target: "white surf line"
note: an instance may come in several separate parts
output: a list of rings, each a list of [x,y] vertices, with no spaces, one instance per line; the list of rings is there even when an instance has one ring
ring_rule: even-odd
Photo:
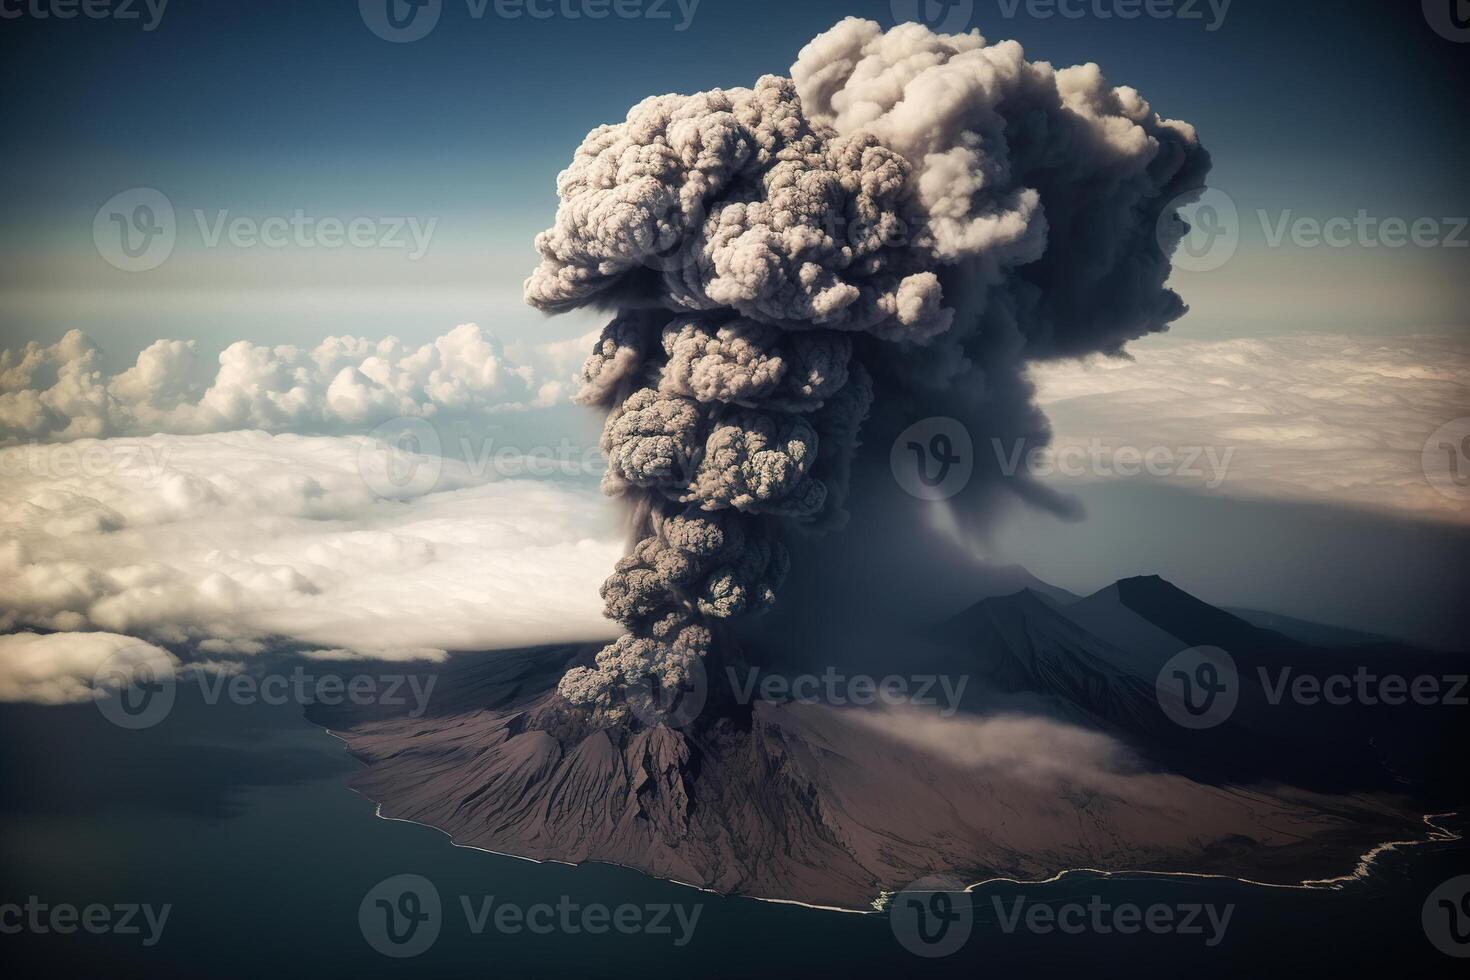
[[[989,884],[1040,885],[1055,883],[1072,874],[1090,874],[1109,879],[1181,878],[1226,881],[1259,887],[1289,890],[1341,890],[1342,885],[1366,878],[1374,861],[1381,855],[1398,849],[1433,843],[1461,840],[1463,836],[1433,822],[1439,818],[1458,817],[1458,810],[1444,813],[1423,815],[1422,819],[1429,829],[1429,835],[1424,839],[1383,842],[1363,854],[1352,872],[1335,878],[1304,880],[1298,883],[1265,882],[1216,873],[1178,872],[1143,870],[1107,870],[1084,867],[1064,869],[1047,878],[1035,879],[993,877],[965,886],[963,891],[969,893]],[[742,898],[768,903],[860,915],[882,915],[885,909],[875,907],[896,892],[882,891],[869,908],[857,909],[807,903],[796,900],[724,893],[711,888],[656,875],[616,862],[590,862],[626,869],[651,878],[727,898]],[[346,788],[375,803],[375,816],[384,820],[407,823],[432,829],[447,837],[453,846],[540,864],[549,863],[569,867],[580,867],[578,863],[549,859],[542,860],[457,842],[451,833],[440,828],[406,818],[382,816],[382,805],[350,786]],[[347,752],[347,740],[328,729],[322,730],[342,742]]]
[[[873,914],[874,909],[852,909],[843,907],[805,903],[797,900],[725,893],[712,888],[649,873],[641,869],[611,861],[586,862],[621,868],[650,878],[724,898],[745,899],[774,904],[789,905],[818,910],[862,915]],[[452,833],[436,826],[402,817],[385,816],[382,812],[382,802],[375,801],[354,787],[345,787],[375,805],[374,816],[385,821],[405,823],[430,829],[448,838],[451,846],[523,861],[538,865],[551,864],[573,868],[581,867],[581,863],[550,859],[541,859],[458,842]],[[328,735],[343,743],[344,751],[366,768],[367,764],[351,755],[347,740],[329,729],[322,728]]]
[[[374,803],[374,817],[391,822],[401,822],[430,829],[448,838],[452,846],[524,861],[535,864],[555,864],[568,867],[578,867],[576,863],[550,859],[537,859],[527,856],[504,852],[457,842],[451,833],[433,825],[401,817],[385,816],[382,812],[383,803],[372,799],[354,787],[348,785],[347,789],[369,802]],[[345,751],[349,752],[347,740],[329,729],[323,728],[325,732],[343,743]],[[366,764],[361,762],[354,756],[352,761],[358,761],[366,768]]]
[[[1458,812],[1424,815],[1423,820],[1430,829],[1429,836],[1425,840],[1407,841],[1394,841],[1382,843],[1364,854],[1352,873],[1334,878],[1302,882],[1303,887],[1318,887],[1335,888],[1341,883],[1345,883],[1366,878],[1374,861],[1382,854],[1406,847],[1435,842],[1448,842],[1462,839],[1463,835],[1457,833],[1434,822],[1436,818],[1456,817]]]
[[[1179,872],[1144,870],[1125,870],[1111,871],[1086,867],[1066,869],[1044,879],[1020,879],[1004,877],[989,878],[964,887],[967,893],[988,884],[999,883],[1022,885],[1035,885],[1056,883],[1068,875],[1082,873],[1096,875],[1103,878],[1145,879],[1150,878],[1186,878],[1228,881],[1259,887],[1293,890],[1341,890],[1342,885],[1366,878],[1374,861],[1382,854],[1404,847],[1459,840],[1464,836],[1434,822],[1439,818],[1459,816],[1457,810],[1446,813],[1422,815],[1422,820],[1430,828],[1429,835],[1422,839],[1386,842],[1376,845],[1362,855],[1353,871],[1348,874],[1328,879],[1310,879],[1295,883],[1266,882],[1216,873]]]

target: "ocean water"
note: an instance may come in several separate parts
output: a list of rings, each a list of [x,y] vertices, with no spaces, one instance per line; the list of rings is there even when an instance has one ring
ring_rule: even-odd
[[[1411,976],[1463,975],[1465,964],[1432,946],[1420,916],[1426,899],[1439,883],[1470,872],[1470,848],[1461,840],[1400,849],[1379,857],[1369,877],[1336,890],[1275,889],[1216,879],[1125,879],[1076,874],[1047,885],[987,885],[972,895],[967,938],[957,931],[924,953],[955,945],[946,956],[919,957],[903,944],[887,914],[859,915],[713,895],[616,867],[539,864],[460,847],[432,828],[376,818],[374,805],[345,787],[357,765],[334,738],[303,720],[299,706],[205,704],[184,685],[172,714],[154,728],[129,732],[109,724],[93,706],[0,706],[0,903],[169,906],[168,918],[150,946],[146,924],[135,934],[9,930],[0,933],[4,962],[63,976],[356,977],[891,976],[1129,976],[1315,975],[1381,969]],[[1230,915],[1222,932],[1198,912],[1200,932],[1030,929],[1024,909],[1101,907],[1105,925],[1118,907],[1165,906],[1181,918],[1192,905]],[[398,957],[379,953],[385,917],[369,894],[400,874],[427,879],[441,903],[423,951],[387,944]],[[667,910],[659,923],[668,931],[585,931],[583,911],[631,906],[644,924],[676,904],[693,930]],[[493,912],[508,903],[550,931],[496,929]],[[556,922],[558,906],[575,909],[569,931]],[[397,912],[425,915],[424,906],[393,904]],[[488,899],[491,919],[475,928]]]

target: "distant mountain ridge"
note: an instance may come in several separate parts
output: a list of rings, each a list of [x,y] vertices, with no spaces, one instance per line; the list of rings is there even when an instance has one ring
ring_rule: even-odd
[[[1031,589],[979,601],[943,623],[936,633],[950,648],[941,661],[946,672],[974,672],[1006,690],[1042,697],[1063,719],[1085,718],[1135,745],[1156,762],[1203,778],[1246,779],[1281,778],[1329,791],[1349,789],[1430,792],[1439,799],[1470,791],[1470,780],[1451,745],[1470,736],[1470,711],[1445,704],[1404,710],[1385,703],[1332,704],[1289,696],[1291,682],[1335,676],[1437,675],[1470,669],[1470,658],[1429,652],[1387,641],[1338,647],[1313,645],[1215,607],[1155,575],[1123,579],[1071,603],[1054,603]],[[1197,731],[1180,728],[1160,708],[1156,686],[1162,669],[1176,654],[1193,647],[1218,647],[1231,658],[1239,701],[1232,713],[1213,728]],[[1312,626],[1295,620],[1298,632]]]

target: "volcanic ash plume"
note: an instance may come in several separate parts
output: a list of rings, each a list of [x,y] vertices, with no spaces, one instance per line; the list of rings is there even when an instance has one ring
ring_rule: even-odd
[[[851,17],[806,45],[789,77],[765,76],[752,88],[652,97],[588,135],[559,179],[556,223],[535,241],[543,261],[524,285],[527,302],[550,313],[591,305],[616,311],[585,365],[579,400],[605,409],[606,491],[632,502],[637,541],[601,589],[607,612],[627,633],[561,682],[565,698],[617,718],[628,689],[645,684],[678,686],[710,648],[716,622],[768,609],[788,569],[783,530],[839,527],[859,429],[876,400],[923,406],[939,393],[996,389],[997,350],[1015,372],[1027,357],[1119,350],[1124,341],[1167,326],[1185,307],[1164,285],[1170,265],[1154,229],[1168,202],[1201,186],[1209,161],[1188,124],[1160,119],[1133,89],[1109,87],[1093,64],[1063,70],[1027,61],[1016,42],[988,45],[977,33],[949,37],[909,23],[890,30]]]

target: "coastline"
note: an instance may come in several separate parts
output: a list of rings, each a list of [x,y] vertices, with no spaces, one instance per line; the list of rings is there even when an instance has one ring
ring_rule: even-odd
[[[1436,820],[1460,817],[1460,810],[1420,815],[1429,832],[1422,839],[1386,841],[1375,845],[1360,855],[1354,868],[1348,873],[1330,878],[1305,880],[1295,883],[1268,882],[1222,874],[1181,871],[1109,870],[1083,867],[1063,869],[1046,878],[1022,879],[1000,876],[983,879],[965,886],[962,891],[970,893],[990,884],[1039,885],[1056,883],[1075,875],[1091,875],[1101,879],[1136,880],[1154,878],[1166,879],[1179,878],[1226,881],[1264,888],[1311,891],[1338,891],[1352,882],[1366,880],[1375,862],[1384,854],[1421,845],[1462,840],[1465,836],[1439,824]],[[887,899],[894,892],[882,889],[866,909],[808,903],[793,899],[724,892],[672,878],[659,877],[637,868],[614,862],[571,862],[554,859],[539,859],[459,842],[449,830],[407,818],[383,815],[383,801],[374,800],[349,784],[347,789],[374,804],[374,816],[379,819],[429,828],[447,837],[452,846],[539,864],[554,864],[566,867],[580,867],[582,863],[596,863],[626,869],[652,878],[709,894],[846,914],[877,915],[884,913]],[[362,767],[368,768],[351,750],[345,737],[327,728],[321,728],[325,733],[342,743],[345,752]]]

